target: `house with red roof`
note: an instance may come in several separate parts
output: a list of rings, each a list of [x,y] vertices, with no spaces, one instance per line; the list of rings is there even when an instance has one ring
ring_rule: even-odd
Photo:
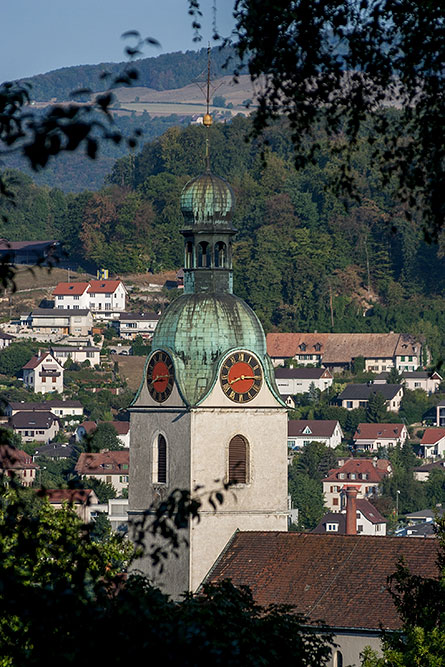
[[[128,489],[129,475],[129,449],[117,451],[109,451],[97,453],[93,453],[85,452],[80,454],[75,470],[78,475],[83,478],[92,478],[112,485],[120,496],[124,489]]]
[[[89,283],[85,281],[86,282],[60,282],[54,290],[53,295],[55,303],[55,308],[60,309],[73,309],[78,310],[89,309],[89,298],[88,293]]]
[[[62,364],[49,352],[40,352],[31,358],[22,368],[23,378],[24,385],[36,393],[45,393],[54,392],[63,393],[63,378],[64,370]]]
[[[91,489],[58,489],[45,489],[44,494],[53,508],[57,510],[61,509],[65,506],[71,506],[79,517],[84,523],[91,523],[91,516],[92,506],[99,503],[96,493]]]
[[[350,458],[337,468],[330,470],[328,476],[322,480],[325,504],[332,512],[339,512],[342,508],[342,498],[348,488],[357,488],[358,498],[365,498],[378,493],[380,483],[385,476],[390,475],[392,471],[391,466],[389,461],[385,459],[374,459]]]
[[[24,451],[6,444],[0,444],[0,474],[9,477],[15,476],[23,486],[31,486],[36,478],[36,472],[40,467],[32,461],[32,456]]]
[[[344,505],[340,512],[331,512],[324,515],[316,527],[311,532],[320,534],[333,533],[340,535],[352,534],[365,535],[386,536],[386,531],[387,521],[367,499],[363,498],[356,498],[357,491],[352,488],[352,493],[350,489],[346,489]]]
[[[405,425],[401,423],[396,424],[388,423],[359,423],[353,438],[354,446],[357,451],[378,451],[379,448],[384,447],[388,448],[396,446],[398,444],[403,445],[408,436],[408,431]]]
[[[119,313],[125,311],[127,290],[120,279],[105,279],[103,280],[91,280],[87,282],[63,282],[59,283],[53,292],[56,309],[73,310],[82,310],[86,309],[91,311],[95,317],[105,319],[110,319],[119,315]]]
[[[445,428],[427,428],[424,433],[420,444],[421,446],[421,455],[425,458],[433,459],[438,457],[442,458],[445,453]]]

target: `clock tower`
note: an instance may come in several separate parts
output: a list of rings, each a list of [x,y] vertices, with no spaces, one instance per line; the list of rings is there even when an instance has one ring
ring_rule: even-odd
[[[220,488],[227,481],[231,488],[224,493],[224,503],[215,511],[204,501],[198,521],[180,530],[188,543],[181,548],[178,558],[171,556],[165,561],[162,574],[154,568],[149,558],[141,559],[136,565],[167,593],[177,598],[183,591],[195,591],[236,529],[287,531],[287,411],[275,384],[273,368],[267,353],[264,331],[254,311],[233,293],[232,253],[234,196],[229,183],[211,173],[207,158],[207,167],[203,174],[187,183],[181,195],[181,206],[184,219],[184,294],[171,303],[162,316],[153,335],[152,351],[147,360],[141,385],[131,408],[130,480],[129,511],[130,524],[141,518],[154,501],[162,501],[175,489],[195,489],[198,485],[203,493]]]

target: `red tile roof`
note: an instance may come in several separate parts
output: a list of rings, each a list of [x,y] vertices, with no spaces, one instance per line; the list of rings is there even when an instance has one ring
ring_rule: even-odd
[[[0,467],[4,470],[36,469],[39,469],[38,465],[32,462],[32,456],[24,451],[23,450],[19,450],[7,444],[2,444],[0,447]]]
[[[337,477],[342,473],[346,476],[342,479],[349,484],[349,474],[356,474],[355,483],[370,482],[375,482],[379,483],[388,473],[383,469],[376,468],[372,459],[367,459],[353,458],[347,460],[344,465],[336,469],[330,470],[328,476],[322,480],[325,482],[335,482],[342,478]],[[357,476],[360,474],[366,474],[367,476],[366,480],[361,479]]]
[[[310,623],[321,619],[333,628],[358,628],[378,630],[381,623],[384,628],[395,629],[400,628],[400,620],[391,597],[387,590],[387,577],[394,572],[399,559],[403,557],[412,573],[430,577],[438,577],[439,572],[436,564],[438,553],[438,541],[407,538],[304,534],[298,533],[253,531],[236,533],[219,558],[207,577],[205,582],[217,582],[229,578],[237,586],[246,585],[250,587],[256,602],[262,605],[277,604],[293,605],[296,612],[307,616]]]
[[[434,445],[440,440],[445,437],[445,428],[427,428],[424,433],[421,442],[422,445]]]
[[[59,296],[66,296],[73,295],[79,296],[84,294],[88,288],[89,284],[88,282],[60,282],[57,286],[53,292],[53,295]]]
[[[330,437],[334,434],[335,429],[339,422],[336,420],[288,420],[288,436],[301,436],[306,435],[304,432],[307,427],[312,432],[307,435],[325,437]]]
[[[303,353],[299,346],[305,343],[306,349],[303,354],[323,354],[325,344],[327,341],[329,334],[315,334],[293,333],[267,333],[267,352],[272,357],[284,358],[285,357],[294,357],[296,354]],[[321,350],[317,352],[314,347],[317,343],[321,345]]]
[[[127,450],[101,452],[99,453],[81,453],[75,468],[76,472],[80,475],[84,475],[99,474],[103,475],[120,474],[125,470],[125,474],[128,474],[129,458],[129,450]]]
[[[45,489],[44,494],[48,499],[50,503],[63,503],[64,501],[70,504],[85,504],[89,502],[94,502],[94,492],[90,489]]]
[[[84,428],[86,433],[90,434],[96,430],[97,426],[96,422],[92,421],[87,421],[83,422],[77,427],[78,429],[82,427]]]
[[[113,421],[111,422],[116,431],[118,435],[127,435],[130,429],[130,422],[126,421]]]
[[[114,293],[121,283],[121,280],[90,280],[89,286],[88,293]]]
[[[381,424],[373,423],[359,423],[357,429],[354,435],[354,440],[361,439],[375,439],[379,438],[388,439],[400,438],[402,430],[407,428],[402,423],[398,424],[386,423]]]
[[[52,362],[52,358],[49,352],[45,352],[41,355],[35,355],[23,366],[22,370],[29,370],[34,369],[39,366],[41,362],[45,360],[48,356],[50,356]],[[57,361],[57,365],[59,365]]]

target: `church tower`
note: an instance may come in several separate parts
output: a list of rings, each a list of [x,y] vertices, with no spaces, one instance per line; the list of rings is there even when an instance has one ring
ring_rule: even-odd
[[[204,501],[199,520],[182,530],[189,546],[182,548],[179,558],[167,558],[162,574],[154,572],[149,559],[141,559],[138,564],[165,592],[177,598],[185,591],[195,591],[236,529],[287,531],[287,410],[276,388],[272,364],[267,354],[264,331],[254,311],[233,293],[232,253],[234,194],[227,182],[211,173],[208,157],[205,172],[185,185],[181,197],[181,206],[184,219],[184,294],[171,303],[162,316],[155,331],[141,386],[131,408],[130,477],[129,518],[136,523],[153,502],[163,500],[175,489],[193,489],[199,485],[203,492],[220,488],[223,482],[230,482],[230,489],[224,493],[224,503],[215,511]]]

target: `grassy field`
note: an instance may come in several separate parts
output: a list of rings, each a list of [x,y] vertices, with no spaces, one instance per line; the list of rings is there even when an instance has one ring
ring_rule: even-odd
[[[142,380],[145,361],[145,357],[141,356],[133,356],[111,355],[112,360],[118,364],[118,371],[121,378],[126,381],[129,389],[135,392],[138,390]]]

